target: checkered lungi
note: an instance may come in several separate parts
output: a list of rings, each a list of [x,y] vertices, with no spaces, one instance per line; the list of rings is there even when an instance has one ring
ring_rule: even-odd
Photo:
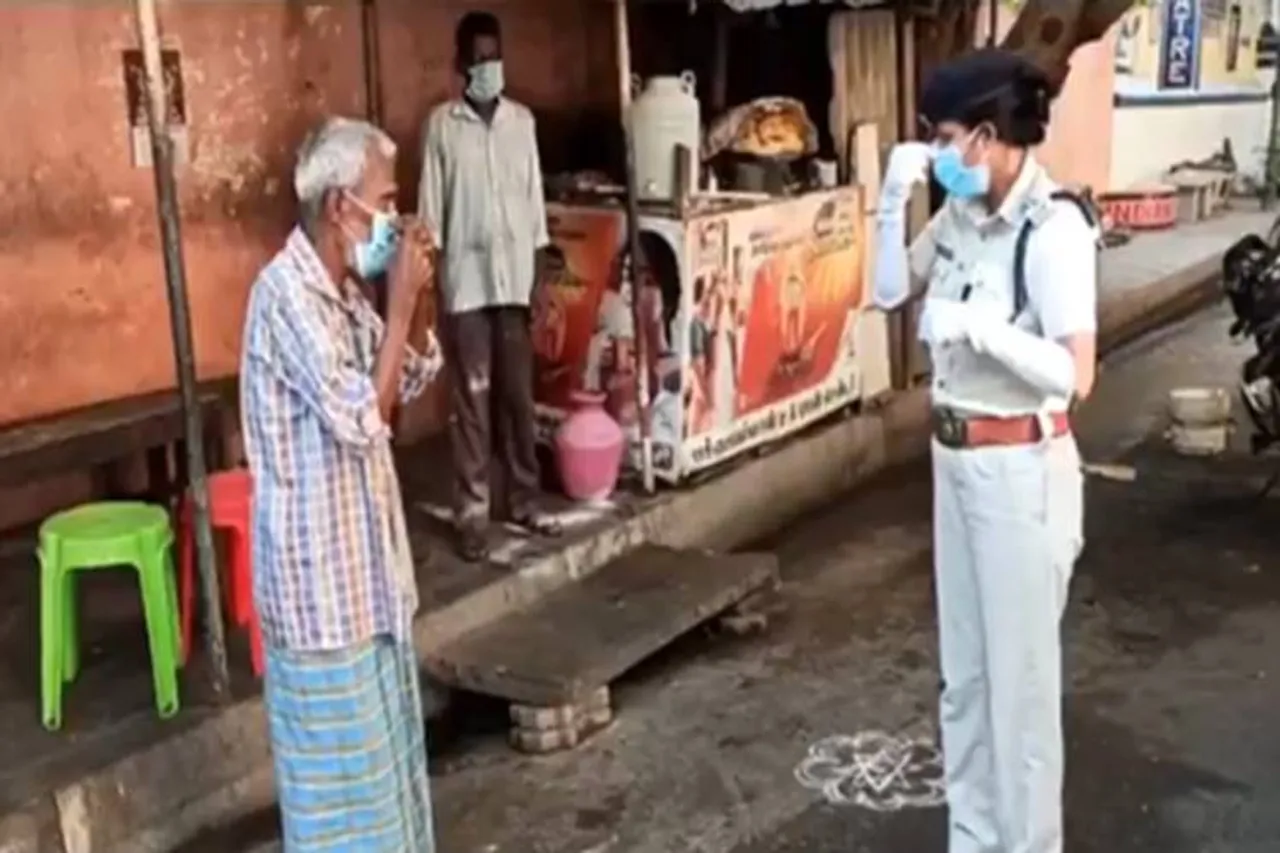
[[[417,661],[412,645],[383,636],[349,649],[319,652],[297,652],[267,647],[265,693],[282,821],[285,853],[343,853],[435,853],[425,737]]]

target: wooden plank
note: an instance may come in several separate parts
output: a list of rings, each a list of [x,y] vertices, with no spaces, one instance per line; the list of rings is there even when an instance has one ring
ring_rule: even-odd
[[[427,657],[427,668],[444,684],[526,705],[548,707],[578,702],[685,633],[778,577],[776,555],[757,553],[719,555],[645,545],[617,559],[581,581],[554,592],[531,607],[463,637]]]
[[[850,149],[850,136],[851,122],[847,71],[848,63],[845,34],[846,20],[852,12],[843,11],[833,13],[828,19],[827,26],[828,56],[832,78],[832,95],[828,110],[828,129],[832,135],[840,170],[841,181],[851,180],[853,153]]]
[[[854,131],[854,158],[856,182],[864,188],[864,213],[873,217],[878,207],[882,176],[882,161],[879,131],[876,123],[868,121],[859,123]],[[873,228],[867,233],[875,233]]]
[[[853,136],[856,125],[869,122],[876,125],[882,154],[897,140],[900,120],[898,53],[895,39],[896,17],[892,10],[862,10],[834,12],[828,20],[828,54],[832,76],[832,96],[828,110],[828,123],[845,176],[853,173],[849,166],[860,157]]]
[[[0,483],[9,484],[25,482],[52,474],[98,466],[178,440],[183,435],[183,421],[179,396],[175,390],[101,404],[0,429]],[[206,422],[210,421],[224,408],[234,405],[234,380],[202,385],[199,399]]]
[[[898,119],[899,139],[904,141],[917,139],[919,125],[916,106],[918,98],[916,72],[917,65],[916,32],[916,20],[899,8],[897,12],[898,44],[899,51],[898,62]]]

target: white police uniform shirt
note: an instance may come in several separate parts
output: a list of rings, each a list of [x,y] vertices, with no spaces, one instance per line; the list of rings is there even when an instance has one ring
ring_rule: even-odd
[[[912,275],[928,284],[926,307],[931,299],[964,300],[1009,322],[1014,312],[1015,244],[1025,222],[1034,222],[1025,257],[1026,306],[1014,322],[1020,328],[1052,340],[1096,332],[1097,278],[1097,233],[1071,201],[1049,198],[1058,188],[1030,153],[1001,207],[992,214],[981,201],[949,198],[908,251]],[[1066,410],[1067,399],[1047,396],[989,355],[977,353],[964,341],[929,348],[933,364],[932,395],[934,405],[969,415],[1008,417]]]

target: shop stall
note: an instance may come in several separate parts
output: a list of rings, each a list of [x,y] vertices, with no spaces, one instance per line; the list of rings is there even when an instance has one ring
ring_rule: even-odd
[[[641,262],[634,277],[630,273],[626,209],[607,186],[548,204],[551,269],[535,305],[536,397],[543,434],[548,436],[586,390],[599,392],[605,408],[633,440],[632,463],[638,465],[642,419],[647,417],[654,476],[669,484],[801,429],[838,410],[890,389],[887,316],[869,306],[868,198],[863,186],[841,185],[827,173],[778,196],[735,190],[673,191],[680,202],[643,199],[638,219]],[[645,186],[644,158],[637,158],[639,185]]]
[[[871,243],[876,187],[858,185],[851,139],[819,130],[809,115],[830,101],[831,71],[826,63],[813,63],[810,76],[742,72],[800,68],[829,37],[828,18],[818,14],[789,18],[794,29],[782,31],[765,20],[745,23],[734,67],[725,21],[749,21],[720,11],[705,15],[714,49],[705,52],[696,33],[684,58],[710,73],[706,107],[697,100],[698,83],[690,72],[633,78],[626,0],[615,0],[620,102],[628,155],[625,186],[609,186],[606,178],[580,175],[548,180],[549,267],[535,298],[536,400],[541,434],[547,439],[577,405],[602,405],[630,438],[629,462],[643,473],[647,489],[655,479],[671,484],[809,426],[832,413],[891,389],[889,318],[870,306]],[[671,48],[670,27],[697,28],[673,9],[649,8],[660,17],[649,21],[650,47]],[[773,49],[767,69],[752,63],[751,55]],[[875,129],[865,149],[878,160]],[[878,161],[862,171],[869,179],[879,175]]]

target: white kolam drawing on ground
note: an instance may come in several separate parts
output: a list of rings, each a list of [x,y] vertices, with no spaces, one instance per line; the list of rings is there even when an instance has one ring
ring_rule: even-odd
[[[852,735],[832,735],[813,744],[794,772],[796,780],[807,789],[818,791],[833,805],[852,805],[882,812],[890,812],[910,808],[931,808],[945,804],[945,783],[941,751],[931,740],[897,737],[876,729]]]

